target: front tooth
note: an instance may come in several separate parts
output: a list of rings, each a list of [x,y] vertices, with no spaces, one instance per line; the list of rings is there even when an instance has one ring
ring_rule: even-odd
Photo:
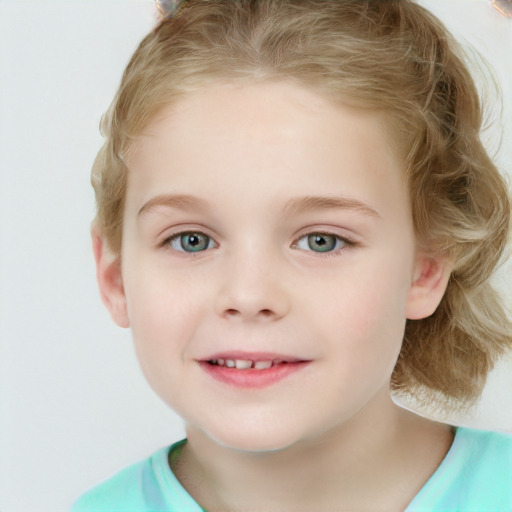
[[[234,368],[236,365],[234,360],[225,360],[225,366],[230,368]]]
[[[252,361],[248,360],[236,360],[235,364],[237,369],[239,369],[243,370],[251,368],[252,364]]]
[[[254,363],[254,368],[260,370],[267,369],[271,367],[272,365],[272,361],[258,361]]]

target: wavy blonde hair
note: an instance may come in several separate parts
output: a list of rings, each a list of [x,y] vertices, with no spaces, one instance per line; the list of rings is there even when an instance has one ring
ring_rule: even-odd
[[[190,91],[220,80],[290,80],[341,101],[350,100],[355,106],[386,111],[400,152],[405,161],[417,243],[449,258],[454,268],[445,296],[434,315],[423,320],[407,321],[404,342],[391,382],[393,389],[412,394],[422,400],[442,397],[450,405],[474,402],[482,390],[487,375],[499,355],[512,343],[512,328],[503,303],[488,281],[505,249],[510,229],[511,206],[507,186],[481,144],[482,110],[475,85],[458,45],[439,20],[411,0],[192,0],[184,5],[176,17],[162,20],[140,44],[125,71],[117,94],[101,125],[106,140],[93,166],[92,179],[98,206],[96,222],[114,253],[121,254],[122,224],[127,172],[123,159],[137,137],[158,112]]]

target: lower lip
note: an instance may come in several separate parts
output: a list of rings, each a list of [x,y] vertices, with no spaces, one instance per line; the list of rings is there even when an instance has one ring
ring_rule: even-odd
[[[234,387],[245,388],[263,388],[273,385],[299,371],[305,368],[309,364],[309,360],[300,362],[279,364],[263,370],[251,369],[240,370],[235,368],[229,368],[224,366],[212,365],[206,362],[200,362],[200,366],[213,378],[223,383]]]

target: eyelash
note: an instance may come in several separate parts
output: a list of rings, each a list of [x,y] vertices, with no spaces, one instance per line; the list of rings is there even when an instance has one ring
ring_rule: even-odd
[[[330,257],[337,256],[346,249],[357,246],[356,242],[346,237],[343,237],[328,231],[311,231],[296,239],[291,246],[294,249],[301,250],[305,252],[311,252],[320,257]],[[217,248],[218,244],[214,239],[205,233],[200,231],[193,231],[192,230],[175,233],[165,239],[160,245],[171,250],[184,253],[190,256],[194,256],[198,253]],[[315,251],[309,247],[309,250],[299,246],[304,239],[309,246],[310,241],[310,237],[322,238],[331,237],[334,239],[335,245],[334,249],[323,251]],[[188,251],[183,248],[182,238],[186,236],[195,237],[207,237],[207,246],[203,249],[195,251]],[[181,248],[173,246],[177,241],[180,244]]]

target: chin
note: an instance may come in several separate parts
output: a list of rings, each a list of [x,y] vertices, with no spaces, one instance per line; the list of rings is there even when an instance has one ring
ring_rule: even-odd
[[[235,432],[231,431],[213,434],[214,433],[207,433],[210,438],[218,444],[224,447],[235,451],[256,453],[275,452],[285,450],[300,441],[300,437],[289,432],[279,432],[261,428],[256,431],[241,429]]]

